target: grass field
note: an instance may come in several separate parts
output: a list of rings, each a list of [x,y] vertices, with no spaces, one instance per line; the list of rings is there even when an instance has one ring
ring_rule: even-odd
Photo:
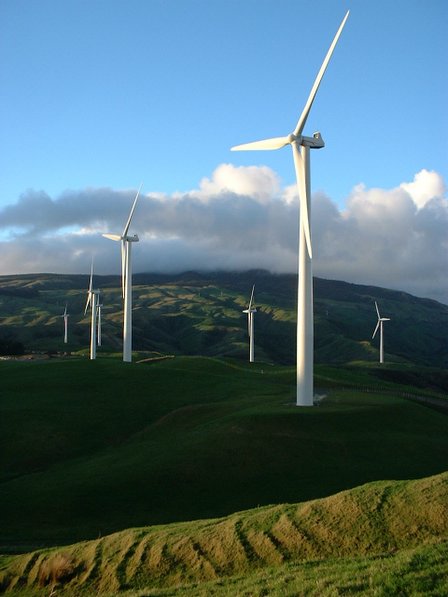
[[[442,472],[448,461],[448,416],[402,398],[400,393],[410,388],[377,378],[369,367],[342,368],[316,367],[316,386],[325,396],[317,408],[297,408],[294,404],[294,369],[220,359],[180,357],[148,364],[124,364],[111,358],[91,362],[85,359],[47,361],[42,363],[0,362],[1,379],[0,448],[1,459],[0,510],[1,543],[4,549],[14,550],[94,538],[125,528],[221,516],[252,507],[315,499],[371,481],[386,479],[415,479]]]
[[[152,595],[208,596],[314,595],[319,597],[338,595],[446,595],[448,588],[448,516],[446,510],[448,499],[448,472],[437,476],[415,481],[376,482],[326,498],[300,504],[270,506],[233,514],[225,518],[127,530],[107,537],[62,548],[0,558],[0,587],[12,594],[33,597],[61,594],[68,596],[107,595],[147,596]]]

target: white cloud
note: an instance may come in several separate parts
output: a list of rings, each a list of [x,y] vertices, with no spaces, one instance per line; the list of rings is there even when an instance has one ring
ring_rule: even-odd
[[[423,208],[432,198],[440,198],[444,196],[446,189],[443,179],[437,172],[423,169],[415,175],[413,182],[409,183],[403,183],[399,186],[408,193],[418,208]]]
[[[200,189],[199,196],[203,198],[229,193],[233,193],[238,195],[249,196],[259,201],[264,202],[268,201],[277,195],[280,190],[280,183],[277,174],[271,169],[265,166],[240,166],[238,167],[231,164],[221,164],[214,171],[211,179],[207,178],[203,178],[200,183]]]
[[[210,177],[202,179],[198,189],[169,196],[149,193],[142,195],[136,210],[131,231],[139,234],[141,240],[133,249],[135,271],[166,271],[264,268],[277,272],[295,272],[297,267],[298,203],[294,186],[282,188],[276,173],[266,167],[237,167],[223,163]],[[443,179],[436,173],[423,170],[416,174],[413,182],[406,182],[393,189],[367,188],[361,184],[354,188],[343,209],[321,192],[313,196],[312,215],[313,225],[314,271],[317,276],[400,289],[447,302],[446,271],[448,260],[448,202],[444,195]],[[101,232],[121,232],[127,217],[136,190],[87,189],[65,193],[54,200],[44,193],[28,192],[16,203],[0,210],[0,232],[15,229],[14,235],[0,243],[1,259],[0,272],[5,274],[48,271],[74,273],[87,272],[93,253],[98,273],[119,273],[119,248],[101,237]]]

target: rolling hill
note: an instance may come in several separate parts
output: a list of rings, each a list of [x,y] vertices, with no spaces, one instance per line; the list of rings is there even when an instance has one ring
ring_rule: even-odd
[[[247,354],[246,320],[241,311],[246,305],[252,284],[256,284],[255,354],[257,360],[279,364],[293,364],[295,357],[295,325],[296,275],[272,275],[263,270],[241,273],[217,273],[203,274],[192,272],[175,275],[138,274],[134,276],[134,350],[154,353],[183,355],[227,356],[245,359]],[[391,318],[385,330],[386,361],[441,367],[448,366],[448,345],[445,338],[448,321],[448,306],[401,292],[316,278],[314,282],[315,294],[315,362],[320,363],[345,363],[358,360],[374,362],[378,360],[378,342],[370,340],[376,321],[374,301],[378,301],[383,315]],[[87,348],[89,340],[89,320],[83,314],[88,277],[84,276],[41,274],[0,277],[0,351],[4,354],[25,351],[77,351]],[[95,276],[95,285],[102,291],[103,311],[103,353],[121,350],[122,309],[119,276]],[[67,302],[70,314],[70,341],[67,346],[62,343],[62,312]]]
[[[63,592],[66,596],[97,595],[204,595],[314,595],[318,596],[348,594],[367,595],[443,595],[448,589],[448,517],[445,509],[448,499],[448,472],[440,475],[415,481],[373,483],[323,499],[302,503],[263,507],[233,514],[224,518],[133,529],[67,547],[0,559],[0,586],[10,594],[41,596]]]
[[[4,549],[89,539],[129,527],[221,516],[260,505],[310,500],[376,480],[420,478],[445,471],[448,460],[448,416],[402,397],[413,391],[411,387],[379,379],[378,368],[317,366],[315,381],[321,399],[318,407],[299,409],[295,406],[294,368],[199,357],[178,357],[154,362],[127,364],[113,358],[91,361],[82,358],[24,362],[0,362],[2,381],[0,392],[0,543]],[[434,391],[420,389],[417,393],[435,396]]]
[[[25,597],[94,595],[261,595],[443,595],[448,591],[447,483],[448,441],[447,393],[448,387],[446,329],[448,306],[390,290],[315,279],[315,384],[317,407],[295,408],[295,304],[295,276],[274,276],[258,270],[249,274],[184,274],[177,276],[136,275],[134,287],[134,364],[121,362],[121,303],[118,277],[97,277],[104,304],[103,346],[96,361],[85,359],[90,324],[83,314],[87,276],[36,275],[0,277],[0,347],[2,352],[39,351],[34,360],[0,360],[0,554],[0,579],[0,590]],[[252,282],[256,282],[256,364],[247,363],[246,320],[242,313]],[[368,341],[376,321],[373,301],[378,300],[383,314],[391,317],[386,334],[386,364],[379,367],[377,345]],[[69,345],[62,345],[62,312],[67,301],[71,315]],[[41,358],[43,351],[58,358]]]

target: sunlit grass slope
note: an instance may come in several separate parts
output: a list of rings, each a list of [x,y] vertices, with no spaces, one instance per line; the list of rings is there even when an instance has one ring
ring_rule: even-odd
[[[129,595],[338,595],[346,593],[380,595],[442,595],[448,587],[448,518],[446,507],[448,500],[448,472],[440,475],[415,481],[377,482],[311,502],[264,507],[237,513],[220,519],[132,529],[88,542],[49,551],[40,551],[20,556],[3,558],[0,578],[4,588],[20,594],[47,595],[50,589],[64,590],[65,595],[119,594],[124,590]]]
[[[297,408],[294,404],[294,369],[205,358],[179,357],[149,364],[126,364],[112,359],[55,361],[40,363],[1,362],[0,439],[1,471],[0,496],[0,529],[2,546],[12,549],[92,538],[124,528],[220,516],[262,505],[301,501],[321,497],[373,480],[418,478],[444,471],[448,460],[448,416],[400,398],[401,386],[381,381],[382,391],[368,369],[317,368],[316,382],[327,395],[317,408]],[[348,381],[374,391],[364,392],[349,386]]]

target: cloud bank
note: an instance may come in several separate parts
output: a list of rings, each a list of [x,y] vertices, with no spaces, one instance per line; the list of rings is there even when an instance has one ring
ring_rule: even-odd
[[[220,164],[210,177],[201,180],[197,189],[171,195],[147,192],[141,195],[130,232],[139,234],[140,241],[133,249],[134,271],[175,273],[186,270],[202,270],[263,268],[278,273],[297,272],[298,204],[295,187],[283,187],[276,173],[268,167],[237,167],[231,164]],[[445,184],[440,175],[434,171],[422,170],[411,180],[391,189],[355,187],[342,208],[323,193],[314,194],[312,200],[312,226],[315,276],[395,288],[448,303],[446,278],[448,259],[448,203]],[[94,254],[96,273],[119,273],[119,245],[101,237],[102,232],[121,233],[136,191],[101,188],[67,192],[53,199],[44,192],[28,191],[15,203],[0,209],[0,274],[53,272],[62,273],[87,273]]]

